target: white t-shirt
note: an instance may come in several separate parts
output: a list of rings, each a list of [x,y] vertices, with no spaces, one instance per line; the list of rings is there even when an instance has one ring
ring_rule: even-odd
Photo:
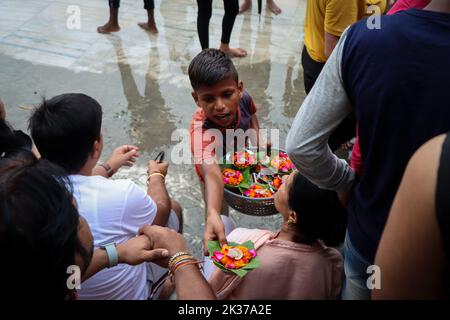
[[[94,247],[98,249],[100,245],[112,242],[121,243],[136,236],[139,228],[145,224],[151,224],[156,216],[157,210],[155,202],[140,188],[130,180],[113,180],[98,176],[91,176],[71,175],[70,179],[73,185],[73,191],[77,204],[79,213],[87,220],[94,238]],[[131,266],[124,264],[120,264],[110,269],[103,269],[86,281],[81,284],[81,288],[78,292],[81,299],[112,300],[142,300],[148,298],[146,263],[135,266]]]

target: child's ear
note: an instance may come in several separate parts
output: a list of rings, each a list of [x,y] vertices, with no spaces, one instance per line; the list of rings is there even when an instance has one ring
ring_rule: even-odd
[[[95,140],[92,149],[91,154],[93,159],[99,159],[101,154],[101,142],[99,140]]]
[[[244,86],[243,81],[240,80],[238,83],[238,89],[240,97],[241,98],[242,98],[244,89]]]
[[[198,99],[198,95],[194,90],[192,93],[192,96],[197,106],[200,107]]]

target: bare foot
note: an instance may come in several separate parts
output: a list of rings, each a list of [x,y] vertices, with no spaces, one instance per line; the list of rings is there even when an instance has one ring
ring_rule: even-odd
[[[158,30],[155,24],[150,23],[146,22],[142,22],[137,24],[143,29],[150,32],[150,33],[154,33],[154,34],[158,33]]]
[[[239,48],[233,48],[221,49],[223,48],[219,49],[224,52],[226,54],[231,57],[238,57],[240,58],[245,57],[247,56],[247,52],[245,49]]]
[[[241,14],[249,10],[250,8],[251,10],[252,4],[252,0],[245,0],[243,4],[241,6],[239,12],[239,14]]]
[[[275,4],[274,0],[267,0],[267,4],[269,8],[270,11],[276,15],[278,15],[283,11]]]
[[[116,32],[120,31],[120,26],[117,24],[113,24],[109,22],[104,25],[97,28],[97,32],[103,34],[108,34],[112,32]]]

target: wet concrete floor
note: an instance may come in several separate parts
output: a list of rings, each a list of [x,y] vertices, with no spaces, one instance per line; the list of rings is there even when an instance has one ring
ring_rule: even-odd
[[[163,149],[169,154],[177,142],[170,139],[174,130],[188,128],[195,107],[187,74],[188,63],[200,50],[196,29],[196,0],[156,0],[155,12],[159,35],[149,34],[138,27],[137,22],[144,21],[146,16],[140,0],[122,0],[120,17],[121,31],[112,35],[99,35],[95,28],[107,21],[108,9],[106,0],[76,0],[81,22],[80,29],[68,29],[67,22],[73,12],[74,0],[0,0],[0,97],[7,106],[7,118],[14,127],[26,130],[30,110],[43,98],[69,92],[81,92],[93,97],[104,107],[103,130],[105,141],[104,159],[116,147],[122,144],[136,144],[141,150],[141,156],[134,168],[121,170],[116,176],[120,178],[130,178],[144,187],[146,176],[146,162]],[[305,95],[300,61],[302,46],[305,0],[277,0],[284,13],[275,17],[265,7],[260,20],[256,10],[256,0],[252,12],[237,17],[230,44],[247,49],[249,57],[234,60],[240,77],[257,104],[261,128],[279,129],[282,147],[291,123]],[[184,233],[195,253],[200,254],[204,222],[204,207],[198,181],[192,165],[171,163],[167,180],[169,192],[183,205],[185,221]],[[279,229],[281,220],[279,216],[263,217],[247,216],[232,210],[230,215],[240,227]],[[210,27],[210,46],[217,46],[220,40],[223,3],[216,0]]]

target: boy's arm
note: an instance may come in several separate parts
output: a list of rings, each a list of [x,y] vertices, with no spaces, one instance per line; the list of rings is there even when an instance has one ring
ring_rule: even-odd
[[[149,176],[148,181],[148,194],[156,204],[157,208],[157,213],[152,225],[166,226],[167,224],[171,208],[170,198],[167,191],[165,184],[165,177],[167,173],[168,167],[168,162],[166,161],[159,163],[155,161],[151,160],[148,165],[148,172]]]
[[[206,256],[208,254],[207,245],[208,241],[215,240],[219,241],[221,245],[226,244],[227,243],[224,226],[220,216],[221,215],[221,211],[223,199],[224,185],[222,178],[222,174],[219,165],[216,163],[207,163],[203,162],[201,166],[202,168],[205,184],[205,200],[207,209],[206,224],[204,236],[204,252]]]

